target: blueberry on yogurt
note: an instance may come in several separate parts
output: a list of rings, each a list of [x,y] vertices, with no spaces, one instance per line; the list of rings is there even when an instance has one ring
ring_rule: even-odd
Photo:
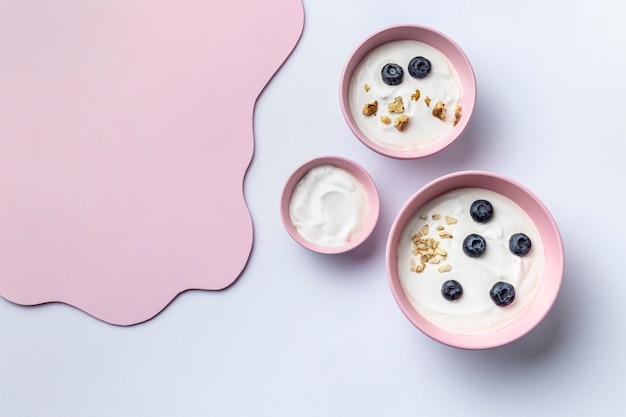
[[[408,71],[411,76],[418,79],[424,78],[429,75],[432,66],[430,61],[426,58],[422,56],[417,56],[412,58],[408,65]]]
[[[463,249],[464,253],[470,257],[477,258],[484,254],[486,247],[486,243],[485,239],[481,236],[477,234],[470,234],[464,239],[463,244]]]
[[[450,301],[454,301],[458,299],[462,296],[463,290],[462,286],[458,281],[454,280],[448,280],[443,283],[441,290],[442,296],[446,299]]]
[[[485,223],[489,221],[493,214],[493,206],[489,201],[481,199],[473,202],[470,207],[470,214],[473,219],[477,222],[481,223]]]
[[[510,237],[509,242],[509,247],[511,252],[516,255],[522,257],[526,255],[530,252],[532,245],[531,239],[527,235],[523,233],[515,233]]]
[[[510,283],[504,282],[498,282],[493,285],[490,291],[490,296],[493,301],[496,305],[501,307],[505,307],[511,304],[515,299],[515,291],[514,287]]]
[[[389,63],[384,65],[381,71],[381,77],[383,82],[388,85],[393,86],[402,83],[404,73],[402,68],[397,64]]]

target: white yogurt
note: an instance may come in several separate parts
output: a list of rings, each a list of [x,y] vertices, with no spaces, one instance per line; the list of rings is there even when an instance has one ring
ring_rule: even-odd
[[[462,105],[463,96],[460,79],[455,69],[447,57],[437,49],[425,43],[413,40],[403,40],[386,43],[368,53],[354,71],[351,81],[349,96],[351,114],[360,130],[371,140],[378,145],[395,150],[413,150],[430,146],[454,128],[455,116],[455,108]],[[420,55],[430,60],[432,67],[430,74],[423,79],[416,79],[410,76],[407,67],[411,59]],[[386,63],[394,63],[400,65],[404,71],[403,83],[390,87],[382,81],[381,70]],[[397,97],[401,97],[405,108],[403,114],[409,116],[409,121],[406,129],[402,131],[397,130],[393,122],[400,114],[388,111],[388,105]],[[432,114],[436,102],[445,103],[446,117],[443,121]],[[367,116],[363,114],[363,106],[374,101],[378,101],[378,110],[375,115]],[[418,101],[410,99],[417,89],[421,92]],[[381,116],[389,117],[391,124],[381,122]],[[424,100],[430,97],[430,107]]]
[[[403,288],[415,309],[425,318],[442,329],[459,334],[484,334],[501,329],[520,317],[533,301],[540,287],[545,267],[543,245],[536,227],[528,215],[511,199],[493,191],[475,188],[462,188],[439,196],[427,204],[410,220],[402,234],[398,250],[398,271]],[[411,259],[417,257],[411,253],[411,236],[425,224],[429,225],[428,236],[438,240],[441,247],[447,252],[447,256],[438,264],[427,263],[423,271],[418,273],[410,270]],[[516,294],[514,302],[506,307],[498,307],[491,299],[489,293],[492,286],[499,281],[508,282],[514,286]],[[481,257],[472,258],[463,253],[462,242],[471,232],[485,237],[487,249]],[[494,209],[493,217],[486,223],[479,223],[470,218],[469,209],[472,202],[481,199],[490,201]],[[508,242],[511,235],[518,232],[525,233],[532,241],[531,251],[523,258],[510,253]],[[462,297],[455,301],[448,301],[441,294],[441,287],[444,282],[451,279],[458,281],[463,287]],[[451,234],[452,238],[441,238],[436,226],[443,226],[445,231]],[[446,224],[445,214],[457,219],[457,224]],[[439,272],[438,267],[448,263],[452,268],[447,272]],[[433,220],[433,214],[441,214],[441,220]]]
[[[309,170],[297,184],[292,194],[289,208],[291,221],[301,235],[310,242],[323,246],[331,247],[340,246],[350,241],[362,228],[369,214],[369,207],[366,192],[354,176],[345,170],[332,165],[322,165]]]

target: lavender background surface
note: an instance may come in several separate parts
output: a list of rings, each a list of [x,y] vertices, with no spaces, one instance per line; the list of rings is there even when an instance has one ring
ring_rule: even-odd
[[[138,326],[118,327],[106,324],[64,304],[22,307],[0,299],[0,416],[322,416],[530,416],[618,416],[626,414],[626,362],[623,351],[626,340],[626,287],[622,254],[625,232],[623,180],[626,176],[622,139],[626,130],[624,111],[626,61],[623,52],[626,41],[626,4],[608,0],[499,2],[485,0],[436,2],[397,0],[391,3],[371,0],[304,0],[305,24],[303,35],[293,54],[259,97],[255,115],[255,154],[244,185],[254,223],[255,241],[249,264],[235,285],[222,292],[189,291],[179,296],[158,317]],[[488,170],[514,178],[534,191],[549,208],[561,230],[565,246],[566,272],[562,291],[551,313],[532,333],[509,345],[489,351],[465,351],[446,347],[425,337],[404,318],[392,297],[386,281],[384,255],[387,234],[398,210],[419,187],[443,174],[464,169]],[[357,141],[344,123],[338,104],[338,77],[349,53],[363,38],[380,28],[399,23],[417,23],[435,27],[452,37],[467,53],[477,76],[478,98],[473,122],[459,141],[439,155],[420,161],[396,161],[373,153]],[[305,251],[291,239],[282,226],[278,208],[282,187],[291,172],[304,161],[326,153],[350,157],[365,167],[378,184],[382,203],[380,222],[366,245],[342,256],[325,256]]]

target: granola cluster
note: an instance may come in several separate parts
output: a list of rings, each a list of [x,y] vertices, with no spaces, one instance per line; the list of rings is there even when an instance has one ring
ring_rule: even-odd
[[[400,114],[393,121],[395,128],[399,131],[404,131],[408,126],[410,118],[407,114],[402,114],[405,110],[404,103],[401,96],[396,96],[392,101],[387,104],[387,110],[391,113]],[[439,101],[434,104],[432,111],[432,115],[442,121],[446,121],[446,114],[447,110],[444,102]],[[363,116],[373,116],[377,114],[379,104],[377,100],[364,104],[362,111]],[[453,127],[460,121],[462,114],[462,106],[456,105],[454,112],[454,116]],[[410,95],[410,101],[419,101],[422,92],[418,89]],[[393,120],[388,116],[380,116],[380,122],[387,125],[391,124]],[[432,98],[426,96],[423,100],[427,107],[431,107]],[[367,83],[364,87],[365,92],[369,92],[371,88]]]
[[[457,219],[452,216],[444,216],[445,227],[441,222],[442,216],[439,214],[432,214],[431,219],[435,222],[431,224],[425,222],[418,231],[411,236],[411,252],[413,256],[410,260],[410,271],[418,273],[423,272],[428,265],[437,265],[437,270],[442,273],[450,271],[452,268],[450,264],[446,262],[447,256],[447,252],[440,244],[442,239],[452,239],[454,236],[446,227],[457,223]],[[435,231],[434,236],[431,236],[431,228]],[[428,220],[428,217],[423,215],[422,220]]]

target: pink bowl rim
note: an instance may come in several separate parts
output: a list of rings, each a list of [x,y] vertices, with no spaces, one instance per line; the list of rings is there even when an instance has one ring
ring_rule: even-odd
[[[341,72],[339,87],[339,98],[342,114],[349,128],[361,143],[370,149],[382,155],[396,159],[418,159],[430,156],[443,151],[458,139],[465,131],[472,117],[476,102],[476,80],[472,65],[464,52],[457,43],[441,31],[428,26],[417,24],[399,24],[386,27],[375,32],[363,40],[351,53]],[[405,151],[391,149],[372,142],[356,125],[349,108],[349,88],[353,71],[366,54],[376,47],[391,41],[413,39],[428,43],[442,51],[453,63],[461,80],[463,88],[463,116],[457,126],[444,137],[432,145],[420,149]],[[406,33],[412,33],[416,36],[408,37]]]
[[[386,250],[386,266],[388,282],[395,300],[404,314],[414,326],[431,338],[448,346],[465,349],[487,349],[502,346],[520,338],[537,326],[550,311],[559,293],[563,281],[565,259],[562,239],[558,227],[551,214],[539,198],[523,185],[502,175],[484,171],[460,171],[443,176],[430,182],[417,191],[402,207],[392,225],[388,238]],[[546,267],[539,294],[521,317],[507,327],[490,333],[475,335],[465,335],[448,332],[439,328],[426,320],[413,308],[404,291],[397,275],[397,252],[399,236],[409,219],[423,204],[448,191],[466,187],[479,187],[502,193],[517,202],[530,216],[539,231],[545,249]]]
[[[362,244],[371,234],[375,228],[378,221],[380,210],[380,200],[378,190],[374,181],[368,172],[359,164],[348,158],[334,155],[324,155],[312,159],[304,163],[294,171],[284,185],[280,205],[281,218],[286,230],[295,241],[305,248],[321,254],[340,254],[351,250]],[[305,239],[297,230],[291,221],[289,210],[289,205],[294,188],[303,176],[314,167],[330,164],[342,169],[352,174],[362,186],[367,196],[369,207],[369,214],[365,224],[358,234],[351,240],[342,245],[332,247],[319,245]]]

